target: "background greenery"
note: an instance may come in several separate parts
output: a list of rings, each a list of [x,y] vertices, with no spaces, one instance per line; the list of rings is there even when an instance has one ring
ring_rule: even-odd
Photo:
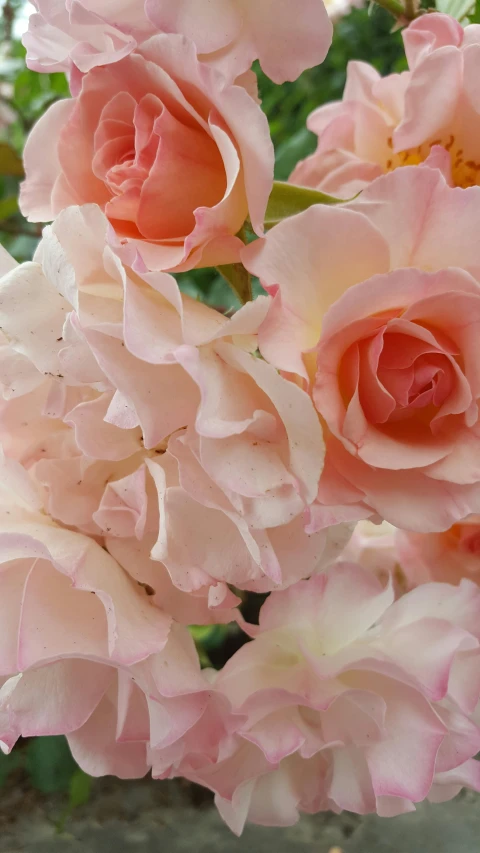
[[[263,106],[268,116],[276,152],[276,178],[287,179],[297,161],[314,151],[317,139],[305,129],[305,121],[311,110],[328,101],[341,98],[348,59],[370,61],[382,74],[405,69],[400,32],[391,33],[392,18],[377,5],[369,9],[356,9],[336,23],[333,45],[325,62],[319,67],[306,72],[296,82],[277,87],[257,69]],[[31,260],[43,226],[29,223],[19,213],[17,200],[22,173],[21,155],[26,138],[34,123],[53,102],[69,95],[68,86],[64,75],[41,75],[30,71],[25,67],[22,43],[14,38],[16,20],[24,0],[8,0],[3,3],[0,25],[0,101],[14,112],[14,122],[0,133],[0,242],[19,261]],[[50,737],[21,742],[10,756],[0,755],[0,788],[17,778],[46,794],[64,792],[64,803],[54,817],[57,827],[62,828],[71,810],[88,799],[91,780],[75,766],[64,738]],[[226,310],[235,307],[234,298],[227,284],[211,270],[201,270],[179,276],[181,287],[189,293]],[[204,663],[216,663],[232,639],[228,628],[214,626],[192,630]]]

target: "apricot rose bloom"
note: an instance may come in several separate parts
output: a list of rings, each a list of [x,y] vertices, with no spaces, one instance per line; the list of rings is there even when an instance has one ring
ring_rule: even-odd
[[[423,534],[398,531],[396,539],[397,550],[403,571],[410,585],[437,581],[457,584],[462,577],[470,579],[478,583],[480,572],[480,516],[469,516],[446,531],[438,533]]]
[[[327,457],[320,484],[317,509],[321,520],[324,505],[338,508],[338,517],[378,515],[396,526],[420,532],[440,531],[480,509],[480,359],[478,345],[480,330],[480,252],[475,228],[480,215],[480,188],[450,188],[438,170],[407,167],[377,180],[354,202],[342,207],[315,206],[273,228],[265,239],[244,249],[244,261],[274,297],[267,317],[259,331],[259,346],[265,358],[282,370],[298,375],[308,387],[325,428]],[[316,523],[314,507],[312,529]]]
[[[472,24],[464,28],[454,19],[446,15],[434,13],[418,17],[402,32],[410,70],[382,78],[371,65],[355,61],[349,63],[343,101],[325,105],[312,113],[307,122],[309,129],[318,135],[317,151],[297,166],[290,179],[294,183],[314,187],[343,198],[350,198],[381,174],[403,166],[424,163],[442,169],[451,185],[465,187],[480,184],[480,97],[478,91],[480,68],[480,26]]]
[[[24,155],[26,178],[21,191],[21,208],[30,221],[50,221],[69,205],[95,202],[105,211],[119,245],[123,246],[131,263],[137,259],[140,268],[186,270],[196,266],[223,265],[237,260],[243,242],[236,236],[247,217],[260,235],[273,178],[273,150],[266,116],[243,86],[228,85],[220,73],[198,61],[193,43],[178,35],[159,35],[151,38],[126,58],[111,65],[92,69],[83,79],[78,97],[53,104],[36,124],[26,144]]]
[[[120,5],[109,0],[32,0],[37,12],[30,17],[29,28],[23,39],[27,52],[27,65],[34,70],[41,72],[70,71],[72,67],[84,73],[97,65],[111,64],[125,57],[148,37],[158,32],[185,34],[194,42],[202,60],[214,64],[231,80],[248,70],[255,59],[259,59],[265,73],[278,83],[296,79],[305,69],[319,64],[324,60],[332,39],[332,29],[322,0],[297,0],[293,3],[279,4],[277,0],[162,0],[124,0]]]
[[[340,563],[321,575],[271,595],[262,608],[256,636],[229,660],[215,682],[216,689],[227,698],[241,720],[235,736],[226,742],[215,765],[193,767],[188,776],[214,790],[219,811],[234,831],[240,834],[246,820],[263,825],[289,826],[298,820],[299,813],[332,809],[391,816],[412,811],[425,797],[437,802],[453,798],[463,785],[480,789],[480,762],[473,760],[480,746],[480,731],[474,716],[480,695],[479,586],[464,580],[459,587],[432,583],[412,591],[394,604],[392,586],[383,587],[370,572],[352,564]]]

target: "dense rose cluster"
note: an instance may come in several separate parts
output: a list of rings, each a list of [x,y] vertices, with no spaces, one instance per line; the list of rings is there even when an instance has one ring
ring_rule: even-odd
[[[450,800],[464,785],[480,791],[480,588],[480,281],[478,148],[480,44],[477,28],[438,14],[421,15],[403,32],[410,71],[382,79],[368,66],[351,64],[343,103],[321,107],[309,120],[319,137],[318,152],[296,169],[276,209],[272,146],[251,66],[255,59],[275,82],[290,80],[324,59],[333,30],[322,0],[145,0],[36,0],[25,43],[30,68],[68,73],[73,96],[50,107],[33,130],[26,147],[21,209],[33,221],[48,222],[32,261],[18,265],[3,249],[0,255],[0,747],[9,752],[21,736],[65,734],[77,763],[91,775],[183,777],[213,790],[220,813],[236,834],[247,822],[288,826],[302,813],[330,809],[389,816],[412,811],[417,802]],[[183,293],[173,273],[217,266],[231,282],[257,275],[265,292],[233,312],[214,309]],[[220,670],[202,667],[190,626],[230,625],[238,649]],[[263,595],[259,624],[248,623],[242,603]],[[338,194],[349,201],[333,205],[296,183]]]

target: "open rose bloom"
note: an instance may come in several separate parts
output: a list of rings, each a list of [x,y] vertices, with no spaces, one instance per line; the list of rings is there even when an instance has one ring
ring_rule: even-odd
[[[480,98],[478,84],[480,57],[480,28],[477,24],[463,27],[448,15],[430,14],[416,19],[402,32],[410,71],[382,78],[372,66],[355,60],[349,63],[343,101],[325,105],[312,113],[307,122],[309,129],[318,135],[318,151],[297,166],[291,177],[293,183],[314,187],[343,198],[350,198],[380,175],[406,165],[426,164],[441,169],[452,186],[467,187],[480,184]]]
[[[261,824],[290,825],[298,819],[298,810],[311,813],[321,809],[348,810],[364,814],[375,810],[384,817],[407,812],[426,796],[437,802],[454,797],[462,785],[480,787],[480,764],[472,759],[480,745],[480,730],[471,717],[479,698],[480,684],[478,630],[479,587],[466,581],[459,587],[437,584],[418,588],[394,604],[392,588],[383,588],[367,571],[342,562],[327,573],[272,596],[262,608],[258,635],[228,662],[216,684],[243,719],[222,760],[198,773],[198,778],[213,789],[222,815],[237,833],[248,819]]]
[[[312,519],[312,529],[324,522],[325,506],[338,506],[338,519],[355,510],[358,518],[378,515],[396,526],[423,533],[444,530],[480,508],[480,449],[478,336],[480,332],[480,253],[472,230],[480,213],[480,188],[451,188],[437,169],[407,167],[375,181],[356,201],[342,208],[315,206],[275,227],[266,238],[244,249],[244,261],[274,296],[271,309],[259,332],[260,349],[266,358],[282,370],[298,374],[308,388],[324,426],[327,449],[326,462]],[[346,241],[350,247],[347,254],[340,249]]]
[[[65,734],[76,762],[92,776],[183,778],[211,789],[222,818],[239,835],[246,823],[289,826],[303,813],[346,810],[389,817],[415,810],[417,802],[450,800],[464,787],[480,791],[480,471],[480,41],[477,28],[435,13],[420,16],[403,32],[410,71],[382,79],[369,65],[351,64],[343,102],[322,107],[309,121],[319,136],[319,150],[283,186],[273,182],[274,151],[251,65],[256,60],[275,83],[293,79],[324,59],[333,31],[322,0],[37,0],[25,40],[29,68],[68,74],[72,97],[50,105],[28,137],[20,204],[29,221],[47,223],[32,260],[19,264],[2,248],[0,258],[0,749],[9,753],[21,737]],[[181,272],[215,266],[245,303],[236,311],[212,307],[183,293]],[[201,637],[229,636],[210,665]],[[351,200],[331,206],[301,183]],[[265,293],[251,301],[251,274],[258,277]]]

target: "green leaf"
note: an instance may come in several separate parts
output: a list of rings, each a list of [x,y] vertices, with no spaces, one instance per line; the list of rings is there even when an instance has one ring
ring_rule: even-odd
[[[334,205],[342,203],[344,199],[339,199],[312,189],[302,187],[287,183],[275,181],[273,185],[273,189],[267,207],[265,222],[265,228],[268,230],[280,222],[284,219],[304,211],[313,205],[318,204]]]
[[[5,220],[18,213],[18,200],[17,196],[9,196],[5,198],[0,200],[0,220]],[[0,223],[0,231],[1,229],[1,221]]]
[[[221,646],[228,634],[228,626],[219,624],[213,625],[193,625],[189,626],[190,632],[194,639],[197,646],[202,647],[207,650]]]
[[[436,7],[438,11],[448,14],[459,21],[463,21],[475,7],[475,0],[437,0]]]
[[[480,0],[476,0],[475,6],[473,10],[471,15],[469,17],[469,21],[472,23],[476,23],[476,24],[480,23]]]
[[[69,785],[69,798],[68,803],[55,823],[56,828],[58,833],[64,833],[66,822],[71,816],[74,809],[86,804],[90,798],[92,783],[93,779],[78,767],[71,777]]]
[[[69,788],[69,805],[70,811],[87,803],[90,797],[92,785],[92,778],[79,768],[77,768],[71,778]]]
[[[33,787],[46,794],[69,790],[70,781],[77,767],[71,754],[65,737],[47,736],[32,739],[27,745],[26,766]]]
[[[23,177],[24,173],[22,161],[15,151],[6,143],[0,143],[0,175],[4,176],[6,175],[18,177]]]
[[[218,266],[216,269],[228,283],[242,304],[252,300],[252,286],[251,277],[249,273],[240,262],[235,264]]]

